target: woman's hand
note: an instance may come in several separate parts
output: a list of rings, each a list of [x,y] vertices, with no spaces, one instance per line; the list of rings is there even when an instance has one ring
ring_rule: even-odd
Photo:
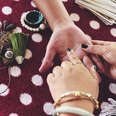
[[[87,53],[98,55],[103,57],[102,58],[106,61],[103,62],[104,66],[105,68],[106,66],[106,69],[104,73],[108,74],[108,76],[110,76],[115,79],[116,79],[116,42],[101,41],[96,40],[92,40],[92,43],[95,45],[82,45],[83,52],[84,51]]]
[[[47,80],[51,94],[55,102],[59,97],[59,96],[66,92],[73,91],[83,91],[92,94],[92,96],[96,97],[97,99],[98,95],[99,88],[98,83],[98,81],[95,69],[94,70],[94,65],[88,70],[83,64],[75,55],[73,51],[71,50],[68,54],[70,61],[66,61],[62,62],[61,66],[56,66],[53,70],[53,72],[48,75]],[[77,100],[77,101],[72,102],[68,104],[65,105],[68,105],[75,106],[79,107],[84,108],[87,110],[92,112],[93,108],[93,104],[92,106],[92,110],[88,109],[91,103],[90,102],[86,104],[86,101],[82,102],[84,101]],[[87,66],[87,61],[86,64]],[[85,103],[86,105],[83,104]]]
[[[66,23],[63,27],[63,25],[55,28],[49,42],[47,46],[46,53],[41,66],[39,70],[41,72],[49,68],[52,63],[53,60],[55,55],[58,54],[60,55],[58,56],[60,56],[62,60],[66,59],[66,50],[67,48],[71,48],[75,50],[77,49],[77,53],[76,54],[77,56],[82,58],[84,56],[84,52],[81,49],[80,45],[83,43],[83,44],[87,44],[90,43],[87,39],[85,34],[75,25],[71,23],[72,24],[66,25]]]
[[[79,27],[76,26],[72,20],[71,20],[69,15],[67,11],[62,2],[62,0],[33,0],[38,8],[40,9],[44,16],[46,18],[49,25],[53,32],[53,33],[47,46],[46,52],[41,66],[39,70],[41,72],[42,72],[49,68],[51,65],[55,55],[58,54],[62,59],[66,59],[66,54],[65,52],[67,48],[73,48],[75,52],[76,50],[77,52],[77,56],[82,58],[84,53],[81,49],[80,44],[89,44],[89,42],[86,37],[86,36]],[[104,68],[98,63],[99,64],[97,64],[100,69]],[[96,62],[98,62],[98,59],[95,58]]]

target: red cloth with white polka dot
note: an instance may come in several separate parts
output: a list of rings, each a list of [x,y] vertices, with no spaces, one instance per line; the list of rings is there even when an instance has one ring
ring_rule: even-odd
[[[21,14],[29,10],[36,9],[36,5],[30,0],[0,0],[0,28],[1,28],[3,20],[7,19],[13,23],[17,23],[17,30],[20,32],[28,33],[32,36],[31,37],[29,41],[28,48],[26,51],[26,54],[24,63],[19,67],[19,66],[14,64],[14,66],[10,68],[11,81],[10,85],[8,89],[5,93],[0,94],[0,116],[44,116],[51,115],[53,110],[52,100],[46,81],[46,76],[49,72],[49,71],[43,74],[40,74],[38,69],[39,69],[42,60],[44,56],[46,47],[49,39],[51,35],[51,31],[48,29],[44,31],[41,33],[35,33],[28,31],[24,28],[21,25],[20,20]],[[69,13],[71,18],[75,23],[78,26],[84,31],[88,38],[96,39],[98,40],[102,40],[115,41],[116,39],[116,25],[112,26],[107,26],[101,22],[98,18],[88,11],[80,7],[76,4],[75,4],[73,0],[63,0],[64,3]],[[100,85],[100,95],[99,100],[102,105],[98,111],[95,111],[95,116],[97,116],[100,114],[100,116],[107,116],[104,114],[99,112],[101,111],[99,110],[103,110],[107,107],[113,104],[115,104],[116,106],[116,81],[114,81],[108,78],[101,74],[102,78],[102,82]],[[0,65],[0,93],[5,89],[8,87],[8,70],[4,69],[4,65]],[[113,100],[113,102],[108,103],[108,98],[110,98],[109,101]],[[57,60],[56,63],[57,65]]]

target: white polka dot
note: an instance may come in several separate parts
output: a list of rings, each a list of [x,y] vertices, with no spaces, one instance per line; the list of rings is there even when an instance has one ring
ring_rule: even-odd
[[[102,102],[101,107],[102,110],[106,108],[104,107],[106,107],[110,104],[107,102]]]
[[[53,111],[54,111],[54,107],[52,103],[48,102],[46,102],[43,107],[44,112],[48,115],[52,115]]]
[[[116,94],[116,83],[110,83],[109,88],[109,89],[111,93]]]
[[[18,116],[18,114],[16,113],[10,113],[9,116]]]
[[[15,32],[13,33],[22,32],[22,29],[19,27],[15,27],[17,28],[12,31]]]
[[[2,22],[0,20],[0,29],[2,26]]]
[[[42,41],[42,35],[38,34],[39,33],[35,33],[32,35],[32,39],[33,41],[38,43]]]
[[[31,6],[35,8],[37,7],[33,1],[31,1]]]
[[[9,72],[11,76],[15,77],[19,77],[21,74],[21,70],[18,66],[14,66],[10,68]]]
[[[32,99],[31,95],[28,94],[28,93],[24,93],[20,95],[20,102],[25,105],[30,105],[32,103]]]
[[[110,31],[111,35],[114,37],[116,37],[116,28],[112,28]]]
[[[0,84],[0,96],[7,96],[8,95],[10,91],[7,85],[3,84]]]
[[[32,83],[36,86],[41,86],[43,84],[43,80],[41,76],[37,74],[33,76],[31,82],[32,80]]]
[[[80,20],[80,18],[78,14],[76,13],[72,13],[70,16],[71,20],[76,22]]]
[[[29,59],[32,58],[32,54],[31,50],[27,49],[26,48],[25,55],[25,59]]]
[[[89,22],[91,28],[96,29],[94,30],[98,30],[100,27],[100,25],[97,21],[93,20],[91,22],[90,20],[90,24]]]
[[[8,6],[6,6],[2,8],[2,10],[3,14],[8,15],[10,15],[12,12],[12,8]]]

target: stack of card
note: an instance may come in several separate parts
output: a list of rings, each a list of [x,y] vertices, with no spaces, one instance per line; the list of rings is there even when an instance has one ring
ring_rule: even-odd
[[[93,13],[101,20],[107,25],[111,25],[116,24],[116,0],[75,0],[75,4],[76,3],[81,6],[89,10]]]

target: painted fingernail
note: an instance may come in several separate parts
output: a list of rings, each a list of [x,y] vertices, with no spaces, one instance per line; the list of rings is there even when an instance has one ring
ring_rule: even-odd
[[[94,65],[94,68],[97,72],[99,70],[98,66]]]
[[[84,44],[82,44],[81,47],[86,49],[87,47],[88,49],[88,45]]]
[[[71,50],[71,48],[67,48],[67,51],[70,52]]]

